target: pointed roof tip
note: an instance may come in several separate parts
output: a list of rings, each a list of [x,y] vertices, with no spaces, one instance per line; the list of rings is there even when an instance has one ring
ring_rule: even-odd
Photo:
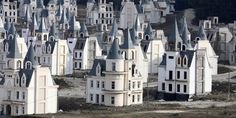
[[[68,21],[66,14],[66,10],[65,7],[62,11],[62,15],[60,20],[59,23],[62,24],[69,22]]]
[[[81,24],[80,33],[83,33],[85,37],[88,37],[89,35],[86,24],[84,23],[86,22],[82,22]]]
[[[199,28],[198,35],[198,37],[202,40],[207,40],[207,38],[204,27],[203,26],[202,24]]]
[[[50,28],[49,36],[53,36],[57,38],[58,38],[58,31],[56,27],[56,24],[53,22]]]
[[[48,31],[46,27],[44,17],[43,18],[42,16],[41,21],[38,31],[42,33],[44,32],[48,32]]]
[[[148,23],[148,25],[145,29],[143,38],[144,37],[147,35],[149,35],[151,38],[153,35],[153,30],[150,23]]]
[[[181,34],[182,35],[185,29],[186,30],[187,28],[187,33],[191,34],[190,33],[188,29],[188,27],[187,20],[185,16],[183,16],[182,19],[182,27],[180,32]]]
[[[139,16],[138,14],[137,14],[135,22],[134,27],[136,31],[138,30],[142,30],[140,23]]]
[[[28,49],[27,53],[24,60],[24,63],[28,62],[28,61],[32,63],[32,65],[38,65],[37,59],[36,59],[33,45],[33,44],[31,40],[30,45]]]
[[[33,13],[31,27],[31,29],[35,29],[34,30],[38,29],[38,23],[36,17],[37,16]]]
[[[130,33],[130,29],[129,28],[125,30],[124,33],[125,34],[124,37],[124,42],[120,47],[123,49],[133,49],[134,47],[133,41],[132,41]]]
[[[14,23],[12,22],[10,27],[8,31],[8,34],[12,34],[12,35],[16,34],[16,29]]]
[[[118,30],[118,26],[115,18],[113,21],[111,32],[108,34],[111,36],[116,36]]]
[[[175,16],[175,18],[173,26],[172,31],[169,36],[168,39],[170,41],[182,40],[181,39],[179,32],[177,21]]]
[[[17,34],[14,34],[14,36],[12,40],[9,40],[11,45],[10,45],[9,49],[10,47],[9,54],[7,54],[7,58],[22,58],[22,56],[19,50],[19,49],[16,38],[17,36]]]
[[[27,6],[26,12],[24,18],[25,22],[31,22],[31,18],[29,6]]]
[[[62,13],[61,6],[60,4],[59,7],[56,13],[56,16],[59,16],[57,17],[61,16]]]
[[[74,31],[78,31],[79,29],[79,28],[76,23],[76,21],[77,23],[76,18],[75,15],[71,16],[69,23],[69,30]]]
[[[183,45],[184,43],[188,49],[192,48],[191,41],[189,37],[189,35],[187,29],[185,28],[183,32],[182,37],[181,37],[183,41]]]
[[[113,41],[112,45],[109,51],[109,53],[107,57],[107,59],[123,59],[122,55],[121,55],[119,46],[118,41],[118,40],[116,37]]]

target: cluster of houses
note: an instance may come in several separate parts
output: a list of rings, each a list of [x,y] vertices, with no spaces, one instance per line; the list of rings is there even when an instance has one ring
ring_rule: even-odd
[[[13,115],[36,114],[53,113],[57,112],[57,91],[58,87],[53,80],[52,75],[62,76],[66,75],[70,75],[81,70],[89,72],[86,78],[86,103],[110,106],[125,106],[139,104],[143,104],[143,83],[148,82],[149,75],[155,76],[158,79],[157,100],[181,100],[185,101],[196,95],[204,95],[212,92],[212,75],[217,75],[217,67],[218,61],[227,62],[231,64],[236,64],[236,40],[235,36],[236,23],[225,25],[218,23],[218,17],[210,17],[206,20],[200,21],[199,27],[195,33],[190,32],[184,15],[180,20],[174,17],[167,23],[172,25],[168,34],[162,29],[155,29],[152,24],[158,24],[166,22],[166,16],[174,13],[174,6],[175,0],[142,0],[137,4],[130,0],[123,0],[119,14],[115,14],[113,3],[105,0],[88,0],[86,11],[86,22],[80,22],[77,19],[77,9],[76,0],[52,0],[45,6],[42,0],[23,0],[19,2],[19,8],[17,8],[17,1],[3,0],[0,9],[0,90],[1,94],[0,99],[0,107],[1,115]],[[96,33],[90,33],[86,26],[95,26]]]

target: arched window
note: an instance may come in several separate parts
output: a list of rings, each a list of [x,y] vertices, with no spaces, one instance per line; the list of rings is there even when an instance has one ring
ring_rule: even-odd
[[[80,33],[80,37],[83,38],[84,38],[84,34],[82,33]]]
[[[97,67],[97,75],[99,76],[101,72],[101,68],[99,64]]]
[[[149,35],[145,35],[145,40],[149,40],[150,36],[149,38]]]
[[[9,44],[7,42],[5,45],[5,52],[8,52],[9,50]]]
[[[139,39],[142,39],[142,33],[139,33],[138,35]]]
[[[128,56],[126,52],[124,52],[125,59],[127,60],[128,58]]]
[[[41,34],[38,34],[37,36],[38,40],[42,40],[42,38]]]
[[[177,50],[181,50],[181,42],[178,42],[177,49]]]
[[[21,69],[21,61],[19,59],[17,62],[17,69]]]
[[[11,33],[8,38],[10,40],[12,40],[13,39],[13,35]]]
[[[54,41],[54,37],[52,35],[50,38],[50,41]]]
[[[47,51],[47,53],[51,53],[51,45],[49,45]]]
[[[9,69],[11,64],[10,60],[8,60],[7,65],[7,66]]]
[[[181,65],[181,57],[178,57],[177,60],[177,65]]]
[[[186,66],[187,64],[187,57],[185,56],[183,60],[183,66]]]
[[[15,79],[16,83],[17,86],[19,83],[19,76],[17,75]]]
[[[27,63],[26,61],[25,68],[28,69],[32,69],[32,63],[28,61]]]
[[[186,50],[186,46],[184,45],[182,45],[182,50],[185,51]]]
[[[21,85],[24,86],[25,86],[25,81],[26,83],[25,79],[26,81],[26,77],[24,73],[21,79]]]
[[[45,33],[44,37],[44,41],[47,41],[47,35]]]

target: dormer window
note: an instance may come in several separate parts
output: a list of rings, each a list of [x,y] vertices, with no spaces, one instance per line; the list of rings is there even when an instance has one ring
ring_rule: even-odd
[[[38,40],[43,40],[41,39],[42,37],[39,33],[37,36]]]
[[[47,53],[50,53],[51,51],[51,45],[49,45],[48,48]]]
[[[19,76],[18,73],[15,79],[15,83],[17,87],[19,84]]]
[[[84,34],[82,33],[80,33],[80,37],[83,38],[84,38]]]
[[[150,38],[150,36],[149,35],[145,35],[145,40],[149,40]]]
[[[21,85],[24,86],[25,86],[26,80],[26,75],[24,73],[21,79]]]
[[[10,40],[12,40],[13,39],[13,35],[11,33],[8,38]]]
[[[5,45],[5,52],[8,52],[9,50],[9,44],[7,42]]]
[[[54,41],[54,37],[52,35],[50,38],[50,41]]]
[[[47,35],[45,33],[44,37],[44,41],[47,41]]]
[[[26,61],[25,68],[28,69],[32,69],[32,63],[28,61],[27,63]]]
[[[99,64],[97,67],[97,71],[96,71],[98,76],[100,76],[101,70],[101,68]]]
[[[186,45],[182,45],[182,50],[185,51],[186,51]]]

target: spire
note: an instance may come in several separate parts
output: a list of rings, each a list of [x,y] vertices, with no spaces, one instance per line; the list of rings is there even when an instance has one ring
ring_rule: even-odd
[[[107,59],[122,59],[122,55],[120,53],[120,48],[119,47],[118,40],[116,37],[113,41],[113,43],[109,51],[109,53],[107,57]]]
[[[47,27],[46,29],[44,17],[41,18],[41,23],[39,27],[38,32],[44,33],[42,32],[47,32]]]
[[[117,24],[116,19],[114,19],[111,32],[108,34],[111,36],[116,36],[118,29],[118,28]]]
[[[169,41],[172,41],[177,42],[181,40],[181,37],[180,37],[177,23],[176,18],[174,22],[173,28],[168,38]]]
[[[183,33],[185,29],[186,31],[187,29],[187,33],[190,34],[190,32],[189,32],[187,23],[186,18],[184,15],[182,19],[183,23],[182,21],[182,27],[180,32],[182,36]]]
[[[34,12],[33,14],[31,26],[31,30],[35,30],[38,29],[38,25],[37,20]]]
[[[125,32],[124,35],[125,33],[124,38],[124,42],[120,47],[123,49],[131,49],[132,48],[133,50],[134,46],[133,43],[131,39],[130,33],[130,29],[127,29],[123,32]]]
[[[189,33],[187,28],[184,28],[184,32],[183,30],[182,36],[183,44],[185,44],[188,49],[191,48],[192,48],[191,41],[190,41],[188,33]]]
[[[79,29],[79,28],[76,23],[76,20],[75,16],[71,16],[69,23],[69,30],[72,31],[78,31]]]
[[[50,28],[49,36],[55,36],[53,37],[58,38],[58,32],[56,27],[56,23],[55,25],[54,21]]]
[[[7,20],[4,25],[4,27],[6,31],[10,31],[9,30],[11,26],[11,23]]]
[[[31,23],[31,18],[30,15],[31,17],[30,13],[29,9],[30,11],[29,6],[27,6],[26,12],[24,18],[25,22],[28,24],[30,21]],[[28,27],[28,26],[27,25],[27,27]]]
[[[60,4],[59,7],[56,13],[56,16],[60,17],[62,13],[61,6]]]
[[[9,34],[15,35],[16,33],[16,29],[14,24],[12,22],[11,25],[8,31],[8,35]]]
[[[59,24],[63,24],[67,23],[67,20],[66,13],[65,9],[63,9],[61,18],[59,22]]]
[[[13,59],[18,58],[22,58],[21,54],[19,50],[17,41],[16,36],[16,34],[14,34],[14,36],[12,40],[9,40],[10,44],[8,45],[10,45],[9,49],[10,47],[9,52],[7,56],[7,58],[12,58]]]
[[[66,16],[68,20],[69,21],[71,17],[71,15],[69,9],[67,7],[66,12]]]
[[[152,36],[153,32],[153,30],[149,22],[148,25],[146,29],[145,28],[144,36],[147,35]]]
[[[198,37],[202,40],[207,40],[207,38],[203,25],[201,25],[198,32]]]
[[[38,65],[37,59],[35,55],[34,48],[32,42],[31,42],[30,46],[24,60],[24,66],[25,64],[25,63],[29,61],[30,63],[31,61],[32,65]]]
[[[134,26],[134,27],[136,31],[141,31],[142,29],[140,25],[139,15],[136,16],[136,20]]]
[[[84,35],[84,37],[89,37],[89,34],[86,26],[84,22],[81,24],[80,33],[83,33]]]
[[[43,0],[37,0],[37,8],[41,8],[44,9],[44,5]]]
[[[136,28],[133,28],[130,33],[131,33],[131,38],[133,42],[133,44],[137,45],[138,44],[140,43],[141,39],[139,37],[138,39],[137,32],[135,29]]]

